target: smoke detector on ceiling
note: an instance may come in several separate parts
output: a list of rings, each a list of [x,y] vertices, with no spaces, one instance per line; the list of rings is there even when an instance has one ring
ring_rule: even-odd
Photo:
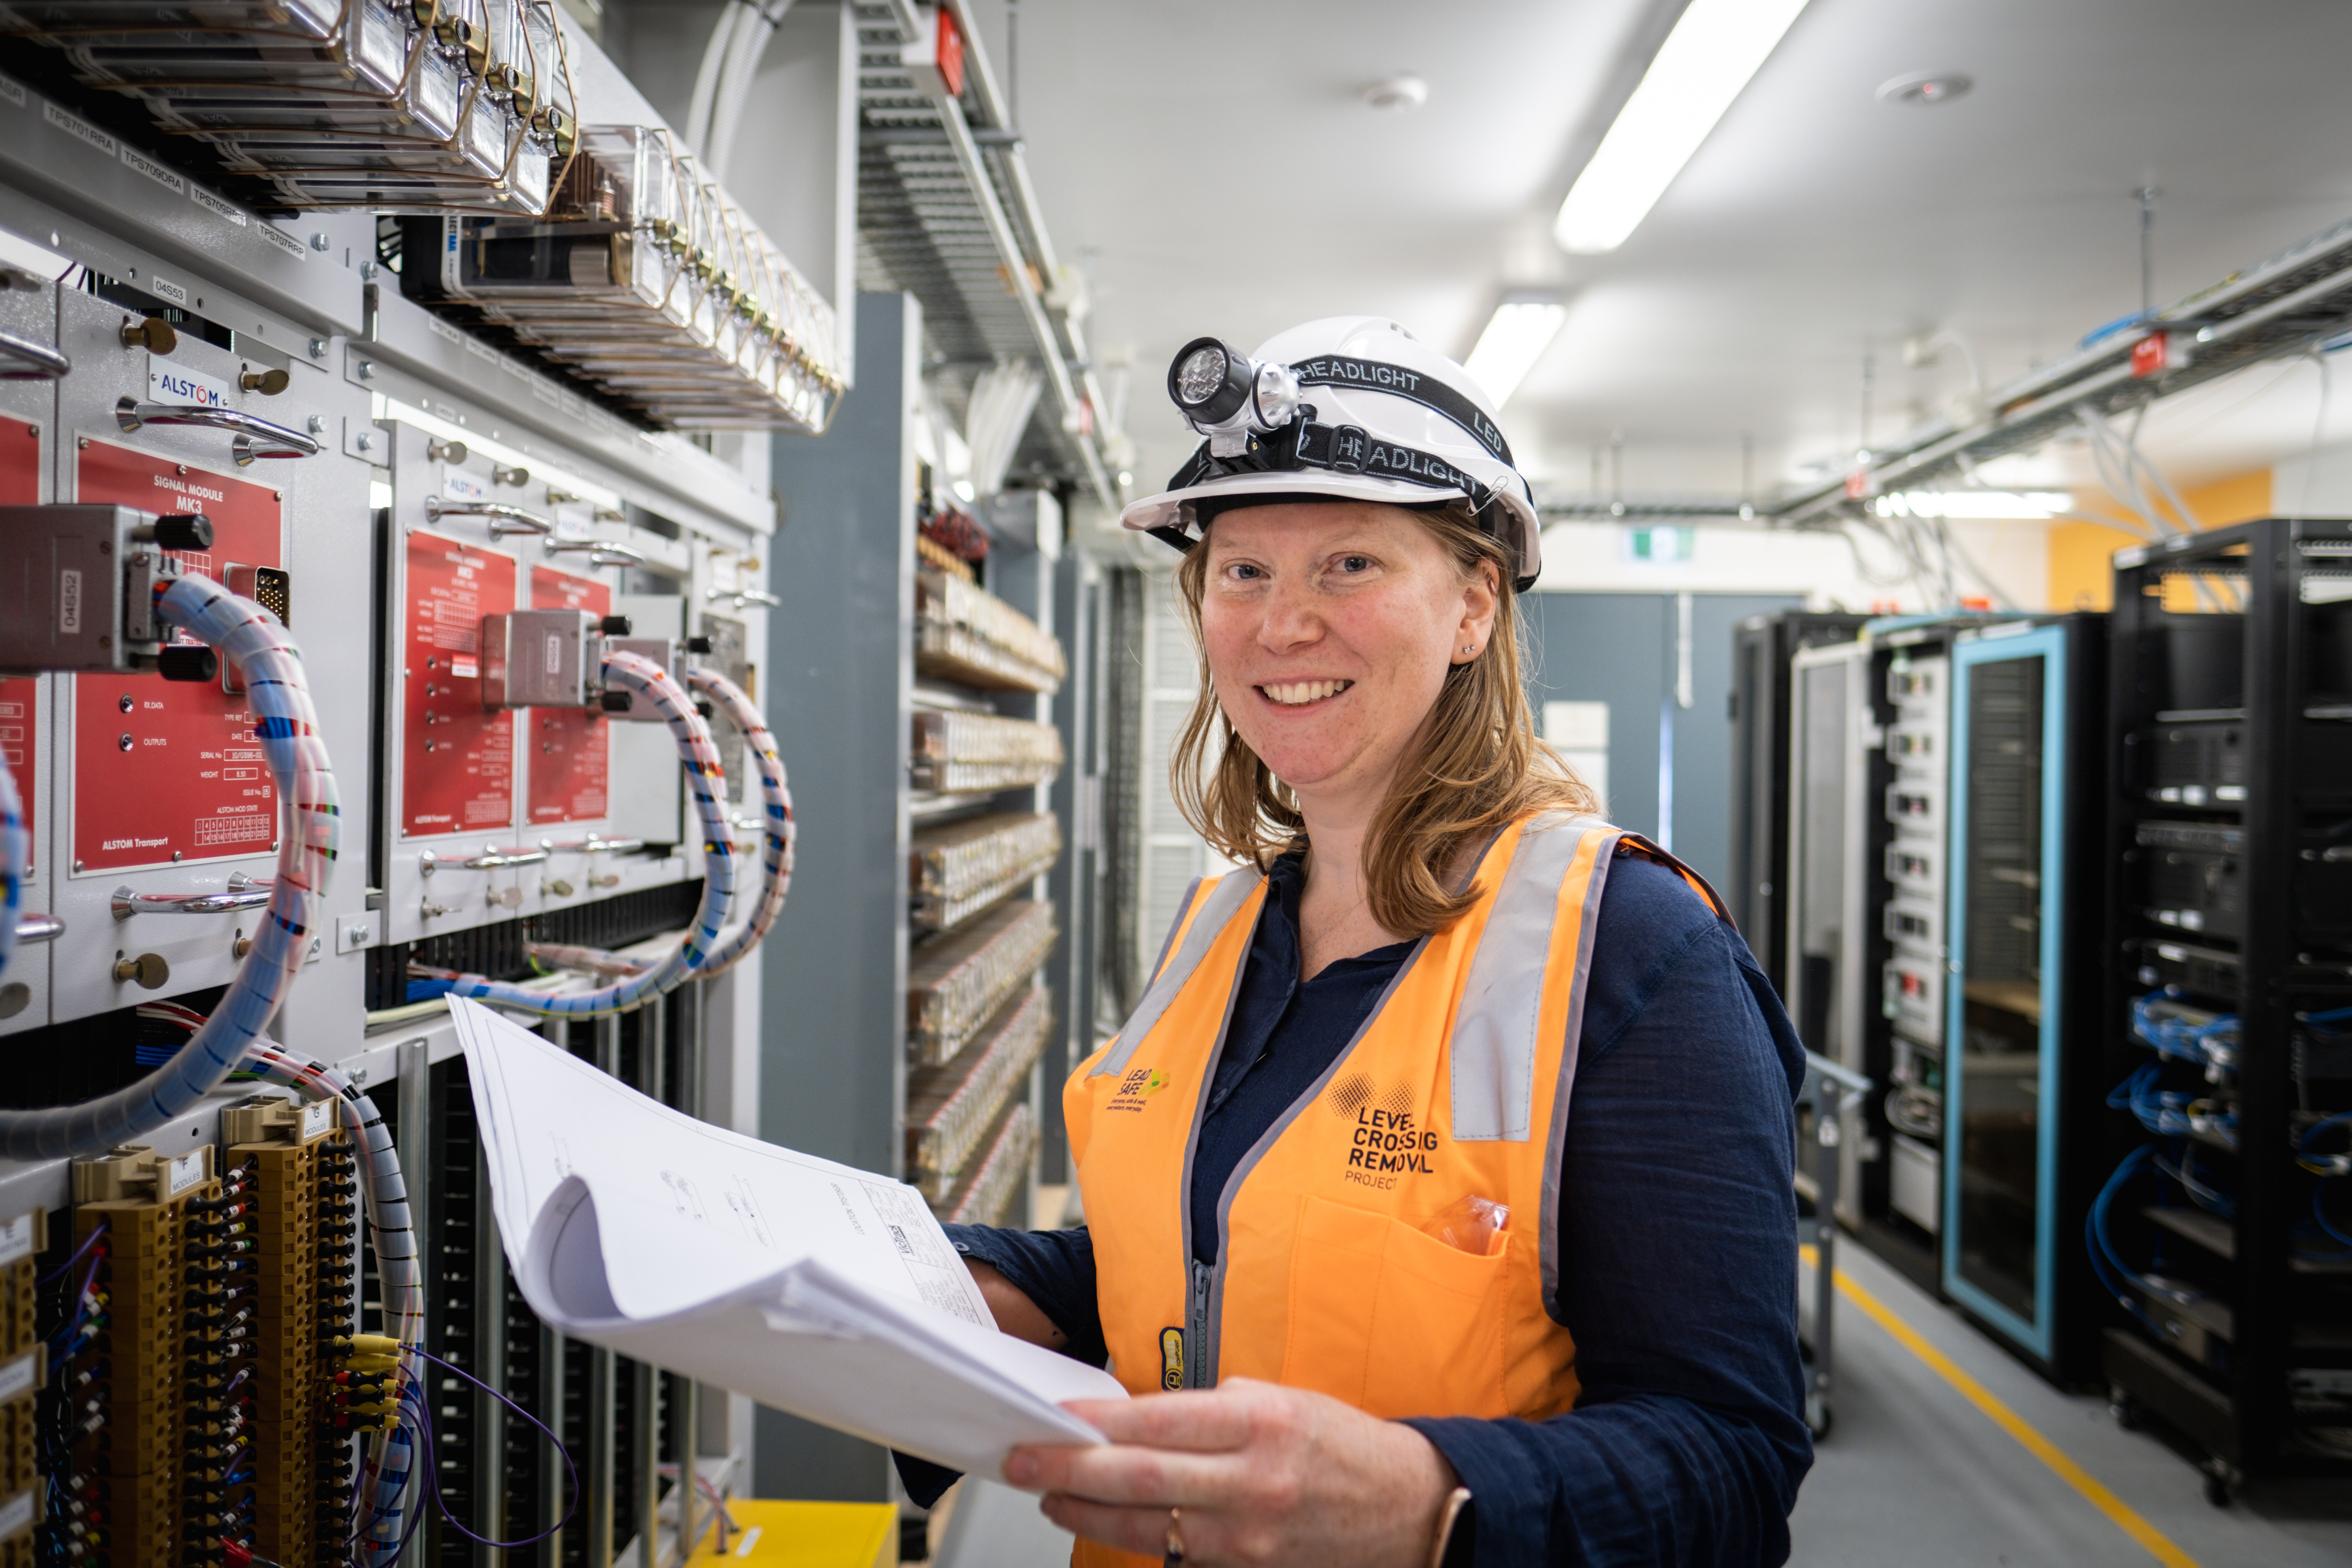
[[[1904,104],[1920,107],[1938,106],[1966,95],[1974,86],[1971,77],[1958,72],[1916,72],[1895,78],[1882,84],[1876,90],[1876,100],[1883,104]]]
[[[1426,80],[1413,74],[1399,74],[1378,82],[1364,89],[1364,100],[1370,109],[1383,112],[1400,112],[1416,110],[1426,102],[1429,89]]]

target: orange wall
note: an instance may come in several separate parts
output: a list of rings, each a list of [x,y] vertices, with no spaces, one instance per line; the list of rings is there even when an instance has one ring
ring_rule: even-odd
[[[2049,601],[2052,610],[2105,610],[2111,607],[2113,552],[2143,541],[2138,533],[2087,521],[2068,521],[2053,524],[2047,538]],[[2272,509],[2272,471],[2265,467],[2184,491],[2182,497],[2201,527],[2217,527],[2269,516]],[[2079,510],[2123,519],[2129,514],[2104,494],[2084,497]]]

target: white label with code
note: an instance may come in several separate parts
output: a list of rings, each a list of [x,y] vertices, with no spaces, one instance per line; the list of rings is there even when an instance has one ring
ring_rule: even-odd
[[[36,1492],[27,1490],[0,1505],[0,1541],[5,1541],[30,1529],[36,1521]]]
[[[167,1177],[165,1198],[173,1197],[202,1182],[205,1176],[205,1151],[199,1150],[171,1160]]]
[[[32,1392],[36,1388],[37,1357],[37,1352],[26,1353],[9,1363],[0,1365],[0,1406],[11,1403]]]
[[[29,1255],[33,1251],[34,1235],[34,1215],[28,1212],[0,1226],[0,1265],[5,1265]]]
[[[333,1127],[334,1101],[322,1100],[306,1104],[303,1108],[301,1136],[305,1142],[328,1132]]]

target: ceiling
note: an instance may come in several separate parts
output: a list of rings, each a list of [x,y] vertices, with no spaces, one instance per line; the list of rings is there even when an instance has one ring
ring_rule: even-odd
[[[2317,0],[1814,0],[1629,243],[1612,256],[1568,258],[1549,242],[1549,221],[1588,149],[1672,17],[1676,0],[1203,0],[1176,7],[1121,0],[977,0],[982,38],[1014,92],[1034,175],[1059,249],[1089,273],[1098,355],[1131,358],[1139,491],[1177,467],[1192,443],[1160,390],[1169,355],[1187,338],[1211,331],[1245,345],[1314,315],[1388,313],[1448,353],[1465,354],[1502,287],[1543,282],[1569,291],[1568,325],[1504,412],[1507,430],[1538,481],[1636,497],[1738,494],[1747,440],[1758,494],[1891,437],[1968,385],[1961,355],[1907,368],[1904,341],[1951,328],[1995,386],[2140,304],[2137,187],[2156,185],[2155,300],[2161,305],[2352,214],[2352,99],[2339,80],[2352,51],[2352,5]],[[2142,439],[2168,471],[2189,485],[2306,449],[2322,409],[2321,372],[2305,362],[2258,368],[2158,408]],[[1878,103],[1880,83],[1919,69],[1966,72],[1975,90],[1935,109]],[[1398,114],[1366,108],[1362,89],[1400,70],[1427,79],[1427,106]],[[2063,448],[2008,464],[2014,481],[2090,483],[2085,458]],[[2352,393],[2330,399],[2321,441],[2352,437]]]

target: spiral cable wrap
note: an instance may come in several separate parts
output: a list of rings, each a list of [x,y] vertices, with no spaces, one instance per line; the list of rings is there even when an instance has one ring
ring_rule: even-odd
[[[397,1382],[385,1396],[406,1411],[423,1386],[415,1349],[425,1330],[425,1293],[419,1251],[396,1146],[372,1100],[337,1068],[268,1040],[255,1040],[247,1048],[242,1069],[315,1100],[331,1100],[358,1156],[355,1165],[383,1295],[383,1321],[387,1336],[400,1342]],[[396,1552],[401,1534],[402,1494],[407,1485],[409,1442],[397,1427],[368,1437],[367,1471],[375,1479],[358,1494],[368,1504],[368,1516],[352,1520],[373,1564]]]
[[[722,801],[723,771],[715,741],[687,693],[668,673],[648,658],[624,651],[607,650],[603,668],[605,682],[646,696],[667,722],[677,744],[702,831],[705,870],[702,901],[682,941],[649,968],[591,991],[558,994],[467,973],[412,966],[412,975],[449,981],[450,994],[537,1016],[571,1017],[626,1012],[672,990],[701,971],[717,947],[736,887],[737,867],[730,825]]]
[[[688,681],[692,689],[711,699],[743,734],[760,777],[764,811],[761,894],[743,926],[723,939],[697,971],[705,979],[725,972],[764,939],[786,900],[792,875],[796,832],[793,804],[778,747],[756,704],[740,687],[715,672],[698,668],[688,670]]]
[[[138,1083],[82,1104],[34,1111],[0,1111],[0,1156],[19,1160],[64,1158],[130,1142],[185,1112],[236,1069],[248,1047],[267,1026],[309,952],[317,906],[337,858],[341,813],[331,765],[321,742],[299,649],[278,616],[206,577],[188,574],[158,585],[157,611],[226,657],[243,676],[255,730],[282,802],[277,872],[268,904],[247,954],[224,997],[186,1047]],[[14,932],[13,888],[8,932]]]
[[[23,873],[29,853],[29,838],[26,831],[21,797],[4,755],[0,755],[0,972],[4,972],[16,946],[17,922],[23,897]]]

